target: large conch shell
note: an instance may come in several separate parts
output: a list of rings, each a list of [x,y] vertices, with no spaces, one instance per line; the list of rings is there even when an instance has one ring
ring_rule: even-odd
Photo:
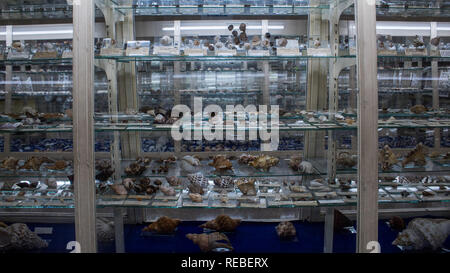
[[[173,233],[177,227],[181,222],[181,220],[177,219],[173,219],[166,216],[162,216],[164,217],[160,217],[157,221],[152,223],[148,226],[143,229],[143,231],[152,231],[160,234],[164,234]]]
[[[426,157],[425,159],[427,152],[426,154],[425,148],[422,143],[419,143],[414,150],[408,153],[405,158],[402,162],[402,167],[404,167],[410,163],[412,162],[417,166],[422,166],[426,165]]]
[[[392,245],[402,246],[410,249],[417,250],[430,249],[435,250],[441,247],[446,240],[450,232],[450,220],[444,219],[437,219],[415,218],[408,224],[406,229],[399,233],[398,237],[393,241]]]
[[[249,162],[248,164],[253,167],[259,169],[261,169],[267,172],[271,167],[275,166],[279,163],[279,159],[275,157],[273,157],[266,155],[261,155],[263,156],[259,156],[255,159]]]
[[[233,248],[228,238],[225,234],[217,232],[213,233],[207,234],[206,233],[202,234],[187,234],[186,237],[191,240],[194,244],[198,245],[202,252],[209,252],[219,248],[224,248],[232,251],[234,249]]]
[[[383,149],[380,150],[379,155],[379,161],[381,165],[382,170],[385,171],[390,170],[394,164],[395,164],[398,162],[397,158],[388,145],[385,145]]]
[[[226,215],[220,215],[216,217],[216,218],[201,225],[200,226],[201,228],[205,228],[210,229],[221,232],[231,232],[233,231],[240,225],[241,221],[240,219],[233,219],[230,217]]]
[[[213,162],[209,163],[210,166],[213,166],[216,170],[217,171],[221,171],[232,170],[233,168],[231,161],[226,158],[226,156],[222,155],[217,155],[213,157]]]

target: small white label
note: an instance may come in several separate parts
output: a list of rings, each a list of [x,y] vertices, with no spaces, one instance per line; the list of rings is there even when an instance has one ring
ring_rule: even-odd
[[[277,48],[277,56],[300,56],[300,52],[299,48]]]
[[[148,56],[150,51],[149,47],[142,47],[140,48],[127,48],[126,53],[127,56]]]
[[[187,56],[205,56],[206,54],[206,50],[201,48],[187,48],[184,50],[184,54]]]
[[[34,232],[37,234],[45,234],[49,235],[53,233],[53,228],[51,227],[35,227]]]
[[[270,56],[270,52],[267,50],[249,50],[248,52],[248,56]]]
[[[237,52],[237,51],[233,49],[234,50],[224,49],[219,49],[221,50],[217,50],[217,56],[236,56]]]
[[[180,53],[179,49],[174,47],[165,46],[162,46],[158,47],[154,47],[153,55],[179,55]]]
[[[331,49],[329,48],[307,48],[307,55],[310,56],[331,56]]]

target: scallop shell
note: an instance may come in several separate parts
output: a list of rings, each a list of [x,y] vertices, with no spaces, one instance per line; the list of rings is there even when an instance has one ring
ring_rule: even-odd
[[[406,229],[399,233],[398,237],[394,240],[392,244],[395,245],[410,248],[415,250],[419,250],[431,248],[433,250],[440,248],[447,238],[450,233],[450,220],[444,219],[436,219],[416,218],[411,221],[408,225]]]

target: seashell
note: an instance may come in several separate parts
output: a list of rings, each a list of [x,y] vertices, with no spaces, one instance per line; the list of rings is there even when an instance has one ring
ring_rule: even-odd
[[[296,236],[296,230],[294,226],[291,222],[284,221],[280,223],[275,228],[278,235],[281,239],[290,238],[291,238]]]
[[[299,171],[300,165],[302,161],[303,160],[302,155],[293,155],[289,160],[289,167],[293,170],[295,171]]]
[[[324,186],[323,181],[322,179],[315,179],[309,182],[310,187],[322,187]]]
[[[397,216],[393,216],[389,221],[389,224],[392,229],[396,230],[401,231],[405,229],[405,224],[402,218],[401,218]]]
[[[230,24],[228,27],[228,30],[231,31],[234,29],[234,25]]]
[[[200,250],[204,252],[208,252],[213,251],[213,250],[222,248],[223,249],[227,249],[232,252],[233,248],[228,238],[225,234],[217,232],[214,233],[212,233],[206,234],[208,233],[198,234],[187,234],[186,236],[189,240],[193,241],[193,243],[199,246]]]
[[[114,185],[110,185],[110,186],[116,194],[121,195],[127,195],[128,193],[124,185],[122,184],[112,184]]]
[[[107,219],[99,217],[98,219],[97,217],[96,227],[97,237],[99,242],[109,242],[114,241],[115,237],[114,222],[112,221],[108,221]]]
[[[236,185],[243,194],[243,195],[254,196],[256,195],[255,180],[256,179],[250,178],[241,178],[237,180]]]
[[[430,40],[430,44],[436,47],[438,47],[440,43],[441,38],[440,37],[436,37]]]
[[[265,47],[269,47],[270,45],[270,41],[266,39],[265,38],[262,42],[262,46]]]
[[[214,45],[210,44],[208,47],[208,50],[211,51],[215,51],[215,49]]]
[[[216,43],[215,46],[217,49],[220,49],[224,47],[224,44],[223,43],[219,41],[219,42]]]
[[[278,40],[278,46],[281,47],[286,47],[286,46],[288,42],[286,38],[282,38]]]
[[[308,174],[312,174],[314,170],[313,167],[313,166],[310,162],[304,161],[303,160],[300,164],[299,168],[299,172],[301,173]]]
[[[436,250],[441,247],[446,240],[450,232],[450,220],[444,219],[434,219],[416,218],[411,221],[407,226],[407,228],[401,232],[399,234],[392,244],[394,245],[401,246],[417,250],[429,249]]]
[[[200,161],[196,158],[188,155],[189,156],[184,156],[181,161],[183,162],[181,163],[185,163],[193,167],[199,166],[200,165]]]
[[[125,169],[125,173],[130,176],[139,176],[143,174],[146,169],[146,166],[135,162],[133,162],[126,168]]]
[[[175,196],[176,194],[175,190],[173,188],[169,187],[160,186],[160,188],[159,188],[164,195],[169,196]]]
[[[248,164],[252,161],[253,161],[258,157],[248,154],[243,154],[239,157],[238,162],[241,164]]]
[[[247,31],[246,30],[246,26],[247,27],[245,23],[241,23],[239,27],[239,30],[243,32]]]
[[[200,203],[203,202],[203,198],[201,194],[197,193],[189,193],[189,198],[190,198],[192,202],[196,203]]]
[[[255,159],[249,162],[248,165],[258,169],[261,169],[267,172],[271,167],[275,166],[279,163],[279,159],[275,157],[273,157],[266,155],[261,155],[263,156],[259,156]]]
[[[251,45],[249,43],[245,43],[244,45],[244,49],[248,51],[249,50],[251,49]]]
[[[241,221],[240,219],[233,219],[230,217],[226,215],[220,215],[216,217],[216,218],[201,225],[200,224],[200,228],[205,228],[215,230],[221,232],[231,232],[233,231],[240,225]]]
[[[169,185],[172,186],[178,186],[182,184],[182,182],[181,178],[175,177],[176,176],[172,176],[170,177],[166,177],[166,179]]]
[[[255,47],[260,46],[261,44],[261,40],[260,36],[255,35],[255,36],[252,37],[251,45]]]
[[[170,44],[172,39],[168,36],[163,36],[160,40],[161,45],[168,46]]]
[[[0,251],[24,251],[44,248],[48,247],[48,243],[42,239],[35,233],[30,230],[27,225],[21,223],[17,223],[6,227],[0,227]]]
[[[231,170],[233,169],[231,161],[226,158],[226,156],[222,155],[217,155],[213,157],[213,162],[212,162],[207,165],[212,166],[217,170],[215,171],[222,171]]]
[[[177,219],[173,219],[166,216],[161,216],[157,221],[152,223],[143,229],[142,231],[150,231],[155,232],[161,234],[167,234],[174,233],[176,228],[181,222],[181,220]]]
[[[54,165],[47,166],[48,169],[55,170],[63,170],[67,168],[68,166],[67,162],[63,160],[59,160],[54,163]]]
[[[421,105],[416,105],[411,108],[410,109],[411,112],[417,114],[421,114],[427,111],[427,108],[425,106]]]
[[[298,193],[302,193],[307,192],[307,190],[304,186],[294,185],[290,185],[289,188],[291,192]]]
[[[314,46],[315,48],[319,48],[321,46],[321,42],[319,38],[317,38],[314,42]]]
[[[271,35],[268,31],[266,34],[265,32],[265,37],[266,39],[270,39],[271,37]]]
[[[191,184],[198,185],[203,188],[207,187],[209,185],[209,181],[208,180],[202,173],[198,172],[198,173],[188,175],[188,179]]]
[[[125,178],[122,182],[123,185],[127,191],[128,191],[134,188],[135,184],[134,185],[134,180],[130,178]]]
[[[190,184],[188,187],[190,193],[201,194],[202,196],[205,192],[203,188],[200,185],[196,184]]]
[[[99,171],[96,176],[95,179],[100,180],[98,181],[104,182],[108,180],[114,173],[114,171],[109,160],[101,160],[96,162],[96,170]]]
[[[38,112],[34,109],[31,107],[27,107],[29,106],[22,108],[22,112],[29,118],[37,118],[38,116]]]
[[[426,190],[422,191],[422,195],[426,197],[431,197],[436,195],[437,194],[430,189],[424,189]]]
[[[218,178],[215,178],[214,180],[214,184],[217,186],[221,188],[229,188],[234,186],[234,179],[231,177],[222,177]]]
[[[398,161],[395,155],[392,151],[388,145],[385,145],[383,149],[380,150],[379,155],[379,161],[381,165],[382,170],[386,171],[392,169],[393,165],[395,165]]]
[[[346,168],[351,168],[357,165],[357,156],[351,156],[349,153],[345,152],[341,152],[339,155],[338,159],[336,161],[337,168],[345,169]]]
[[[17,169],[19,160],[13,157],[8,157],[2,161],[2,163],[1,167],[9,170],[14,171]]]
[[[425,148],[422,143],[419,143],[415,148],[415,149],[407,154],[405,158],[402,162],[402,167],[404,167],[410,163],[414,163],[417,166],[422,166],[426,165],[426,153]]]
[[[146,193],[149,194],[153,194],[157,192],[158,188],[158,187],[151,185],[149,185],[145,190]]]
[[[246,33],[245,32],[241,32],[239,35],[239,37],[240,41],[245,42],[249,41],[248,40],[248,37]]]
[[[441,152],[435,151],[431,153],[429,157],[434,159],[440,157],[441,154],[439,153]]]
[[[55,178],[48,178],[45,184],[47,185],[49,189],[56,189],[57,187],[57,183]]]

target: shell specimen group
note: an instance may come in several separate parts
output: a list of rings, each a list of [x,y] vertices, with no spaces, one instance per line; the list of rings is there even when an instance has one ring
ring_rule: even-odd
[[[257,169],[261,169],[267,172],[268,171],[269,171],[271,167],[275,166],[279,163],[279,159],[278,158],[266,155],[262,155],[257,157],[256,158],[247,164]]]
[[[181,178],[179,178],[175,176],[169,176],[171,177],[166,177],[166,179],[169,185],[172,186],[179,186],[183,183],[182,182]]]
[[[42,164],[47,163],[54,163],[54,161],[45,157],[35,157],[33,156],[26,161],[24,165],[19,168],[21,169],[25,169],[30,170],[39,171]]]
[[[383,149],[380,150],[379,155],[379,161],[381,165],[382,170],[386,171],[391,169],[398,161],[397,158],[388,145],[385,145]]]
[[[139,176],[143,174],[146,169],[146,165],[141,162],[139,163],[137,162],[133,162],[125,169],[125,173],[130,176]]]
[[[241,178],[237,180],[236,185],[239,189],[244,195],[253,196],[255,196],[257,192],[256,193],[255,183],[255,179],[251,178]]]
[[[450,220],[444,219],[437,219],[415,218],[408,224],[406,229],[399,233],[398,237],[393,241],[393,245],[401,246],[414,249],[415,250],[431,249],[434,250],[440,248],[447,238],[450,233]]]
[[[213,162],[209,163],[209,166],[213,166],[216,170],[217,171],[221,171],[232,170],[233,168],[231,161],[226,158],[226,156],[222,155],[217,155],[213,157]]]
[[[96,169],[98,172],[96,175],[96,179],[102,182],[104,182],[108,180],[114,173],[114,170],[112,169],[111,162],[108,160],[101,160],[96,162]]]
[[[230,217],[226,215],[220,215],[216,217],[216,218],[201,225],[200,226],[201,228],[205,228],[210,229],[221,232],[231,232],[233,231],[240,225],[241,221],[240,219],[233,219]]]
[[[276,231],[279,237],[283,239],[286,238],[291,238],[296,236],[296,230],[294,226],[291,222],[284,221],[284,222],[279,223],[276,227]]]
[[[169,187],[160,186],[160,188],[159,188],[164,195],[169,196],[175,196],[176,194],[175,190],[173,188]]]
[[[38,235],[30,230],[27,225],[21,223],[17,223],[6,227],[0,227],[0,250],[7,251],[23,251],[28,250],[39,249],[48,247],[48,243],[40,238]]]
[[[177,227],[181,222],[181,220],[177,219],[173,219],[166,216],[162,216],[164,217],[160,217],[157,221],[152,223],[143,229],[143,231],[150,231],[155,232],[161,234],[165,234],[174,233],[174,232]]]
[[[214,250],[215,249],[220,248],[224,248],[232,251],[233,249],[229,239],[228,238],[225,234],[217,232],[213,233],[205,234],[188,234],[185,236],[195,244],[199,246],[200,250],[204,252],[209,252]]]
[[[402,162],[402,167],[404,167],[410,163],[414,163],[417,166],[422,166],[426,165],[426,158],[425,158],[427,153],[426,153],[424,145],[421,143],[419,143],[414,150],[408,153],[405,158]]]

